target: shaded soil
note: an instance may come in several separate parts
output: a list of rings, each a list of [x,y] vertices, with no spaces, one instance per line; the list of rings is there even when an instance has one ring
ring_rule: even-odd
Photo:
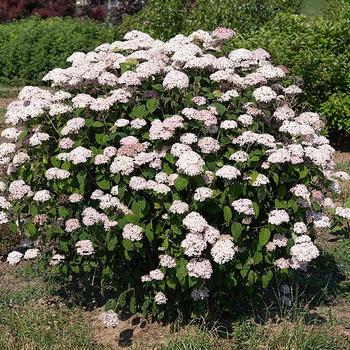
[[[92,322],[93,332],[93,340],[98,344],[104,345],[116,350],[123,349],[132,345],[141,349],[143,348],[142,344],[147,344],[148,347],[163,344],[166,336],[170,330],[169,326],[147,320],[140,315],[134,315],[130,317],[123,318],[115,328],[104,326],[99,317],[103,311],[103,309],[97,309],[89,313],[86,311],[85,316],[88,321]]]

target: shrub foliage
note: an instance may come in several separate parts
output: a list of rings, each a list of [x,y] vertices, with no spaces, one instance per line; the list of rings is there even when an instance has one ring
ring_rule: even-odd
[[[186,316],[203,314],[208,310],[230,311],[245,295],[253,297],[269,284],[275,275],[286,276],[294,271],[303,270],[320,252],[311,240],[317,232],[350,218],[349,208],[335,208],[330,194],[338,189],[336,178],[349,179],[347,173],[334,173],[332,157],[334,150],[322,135],[323,121],[316,113],[299,111],[297,100],[302,90],[291,82],[284,68],[273,66],[267,51],[238,49],[224,55],[223,42],[235,34],[230,29],[218,28],[213,32],[197,31],[188,36],[178,35],[166,42],[153,39],[147,34],[137,31],[127,33],[124,40],[102,45],[87,54],[78,52],[69,57],[70,67],[54,69],[45,76],[58,91],[26,86],[5,114],[8,127],[1,135],[10,141],[0,146],[1,163],[7,171],[8,183],[0,185],[3,192],[1,222],[10,221],[10,229],[24,231],[33,239],[40,238],[45,245],[54,249],[45,256],[64,276],[73,276],[87,286],[99,284],[102,292],[106,287],[114,289],[115,299],[108,307],[128,307],[132,313],[141,310],[160,318],[184,312]],[[15,253],[9,257],[17,262],[21,255]],[[337,215],[332,224],[334,210]]]

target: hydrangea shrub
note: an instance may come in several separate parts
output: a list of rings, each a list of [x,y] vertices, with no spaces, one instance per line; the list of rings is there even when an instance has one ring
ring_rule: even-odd
[[[1,223],[9,222],[11,230],[22,230],[33,239],[40,238],[44,247],[53,248],[42,255],[61,272],[91,283],[100,283],[101,288],[113,288],[119,306],[161,317],[183,310],[199,314],[210,304],[228,310],[239,297],[267,287],[275,274],[286,274],[294,270],[303,270],[320,254],[313,241],[317,233],[350,219],[350,208],[336,207],[330,195],[340,189],[336,178],[350,179],[347,173],[333,171],[333,149],[322,134],[323,119],[315,113],[300,111],[297,102],[301,89],[290,82],[286,68],[273,66],[267,51],[238,49],[225,54],[225,40],[235,35],[232,30],[219,28],[211,33],[199,30],[188,36],[178,35],[166,42],[156,40],[141,32],[131,31],[125,35],[124,40],[102,45],[88,53],[76,52],[68,60],[72,67],[50,71],[43,80],[52,82],[52,90],[26,86],[9,108],[6,115],[7,128],[1,133],[8,141],[0,145],[0,162],[7,174],[6,182],[1,183]],[[22,258],[19,254],[14,254],[12,264]]]

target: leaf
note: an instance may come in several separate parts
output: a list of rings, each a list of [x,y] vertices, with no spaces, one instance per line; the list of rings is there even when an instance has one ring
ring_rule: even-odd
[[[52,156],[51,159],[51,164],[55,167],[60,167],[61,162],[54,156]]]
[[[33,217],[38,214],[39,210],[38,212],[38,208],[35,204],[31,204],[29,210],[30,208],[30,212]]]
[[[147,101],[146,105],[149,112],[152,113],[156,110],[159,104],[159,100],[155,99],[151,99]]]
[[[177,277],[180,284],[181,285],[183,286],[185,284],[187,273],[186,262],[187,264],[186,260],[182,259],[179,263],[176,272],[176,277]]]
[[[262,246],[266,245],[269,241],[271,234],[270,230],[268,228],[264,228],[260,230],[259,235],[259,245]]]
[[[35,226],[32,222],[28,222],[28,224],[26,226],[27,233],[28,233],[30,237],[34,237],[36,235],[37,231],[36,227]]]
[[[95,137],[96,142],[101,145],[106,145],[109,140],[109,136],[105,134],[96,134]]]
[[[105,124],[100,121],[94,121],[92,125],[95,127],[100,127],[105,126],[103,125]]]
[[[254,271],[250,270],[248,274],[248,279],[249,285],[252,285],[257,281],[258,277],[258,276]]]
[[[123,245],[126,250],[129,251],[133,251],[134,249],[134,245],[132,241],[128,239],[124,239],[123,241]]]
[[[254,255],[253,254],[253,258],[254,264],[258,264],[263,260],[263,256],[261,252],[260,251],[256,251]]]
[[[231,232],[234,239],[237,240],[240,236],[240,235],[242,232],[244,228],[243,227],[240,223],[236,222],[234,222],[231,226]]]
[[[276,186],[279,182],[279,178],[278,174],[274,173],[273,172],[272,177],[273,179],[276,184]]]
[[[186,188],[188,184],[188,180],[186,178],[182,177],[178,177],[175,181],[175,186],[178,191],[180,191]]]
[[[143,118],[149,114],[149,112],[144,104],[136,106],[135,106],[132,111],[130,115],[133,117],[138,118]]]
[[[17,225],[13,222],[12,222],[8,224],[8,226],[11,232],[16,233],[17,231]]]
[[[18,140],[21,144],[22,143],[28,134],[28,129],[24,129],[19,136]]]
[[[84,170],[80,171],[77,175],[77,180],[79,184],[79,189],[81,193],[84,193],[85,185],[85,180],[87,176],[87,175],[86,171],[82,171]]]
[[[153,232],[153,230],[152,223],[150,223],[146,225],[145,230],[145,234],[147,238],[150,242],[152,242],[154,237]]]
[[[117,301],[117,305],[119,305],[123,308],[126,304],[126,294],[124,291],[119,297]]]
[[[305,178],[308,174],[308,170],[305,166],[301,169],[297,171],[299,171],[299,178],[301,179]]]
[[[109,190],[111,187],[110,181],[106,180],[107,179],[103,179],[101,180],[96,182],[97,185],[100,189],[105,190]]]
[[[71,269],[73,273],[79,273],[80,270],[78,265],[71,265]]]
[[[263,288],[267,288],[273,276],[273,273],[270,269],[267,273],[262,276],[261,281],[262,279]]]
[[[61,206],[60,208],[59,206],[58,212],[59,216],[63,218],[67,217],[69,214],[68,210],[65,207]]]
[[[130,306],[129,308],[131,313],[134,314],[135,314],[137,310],[136,305],[136,300],[135,296],[132,296],[130,300]]]
[[[229,224],[232,218],[232,212],[230,207],[226,206],[223,208],[224,218],[226,223]]]
[[[88,273],[92,270],[91,269],[90,265],[86,264],[83,266],[83,271],[87,273]]]
[[[117,244],[117,237],[112,237],[108,243],[107,245],[107,249],[110,251],[113,251],[115,248]]]
[[[254,211],[255,215],[255,219],[256,218],[259,216],[260,210],[259,205],[255,202],[253,202]]]
[[[168,278],[166,282],[167,286],[172,289],[175,290],[176,288],[176,283],[174,279],[172,279]]]
[[[66,170],[70,170],[71,166],[71,163],[68,161],[66,161],[62,164],[61,169]]]
[[[117,303],[115,299],[110,299],[105,303],[104,307],[105,311],[113,310],[114,312],[116,309]]]
[[[278,187],[278,193],[281,198],[284,198],[287,192],[287,189],[285,185],[282,185]]]

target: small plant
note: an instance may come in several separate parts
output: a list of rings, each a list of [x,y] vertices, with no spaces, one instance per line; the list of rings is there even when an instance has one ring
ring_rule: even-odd
[[[166,42],[153,39],[147,34],[137,31],[128,32],[122,41],[102,45],[87,54],[78,52],[67,58],[72,67],[55,69],[44,76],[57,90],[46,90],[29,86],[23,89],[7,111],[6,122],[10,126],[1,133],[9,141],[0,145],[1,162],[7,173],[7,184],[2,183],[1,222],[8,222],[12,232],[19,230],[53,248],[50,263],[66,276],[72,276],[88,288],[99,283],[101,291],[112,288],[116,296],[108,302],[108,308],[129,308],[133,313],[139,310],[157,317],[194,316],[217,310],[231,312],[233,305],[248,295],[253,299],[262,288],[267,288],[275,273],[282,277],[296,270],[303,270],[320,254],[312,239],[317,232],[350,219],[350,208],[336,207],[329,195],[338,190],[337,178],[350,179],[347,173],[333,171],[333,149],[326,138],[320,135],[324,122],[316,113],[299,111],[297,101],[302,89],[290,83],[285,69],[271,64],[269,54],[264,50],[235,49],[225,56],[225,41],[235,35],[231,29],[219,28],[211,33],[200,30],[188,36],[178,35]]]

